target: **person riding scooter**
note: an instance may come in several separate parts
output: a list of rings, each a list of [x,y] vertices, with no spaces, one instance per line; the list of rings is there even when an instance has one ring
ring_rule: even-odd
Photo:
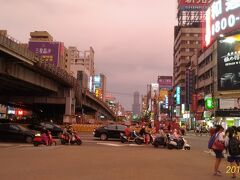
[[[176,141],[178,148],[179,150],[180,148],[184,143],[182,138],[179,137],[181,137],[180,134],[179,134],[177,129],[174,129],[173,135],[172,136],[175,141]]]
[[[143,125],[140,131],[139,130],[139,135],[143,137],[145,143],[148,143],[148,141],[146,141],[146,137],[148,133],[146,131],[146,127],[144,126]]]

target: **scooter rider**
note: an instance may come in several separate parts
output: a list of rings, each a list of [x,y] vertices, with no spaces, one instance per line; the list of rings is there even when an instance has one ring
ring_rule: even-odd
[[[172,135],[174,140],[176,140],[178,147],[179,150],[180,148],[180,143],[185,143],[181,141],[183,140],[180,139],[180,134],[179,134],[177,129],[174,129],[173,135]]]
[[[64,129],[63,130],[63,134],[67,136],[68,140],[69,145],[72,137],[72,127],[70,125],[66,125]]]
[[[147,134],[145,125],[144,124],[139,132],[139,135],[143,137],[145,143],[146,141],[146,134]]]
[[[129,142],[129,139],[130,141],[132,131],[131,130],[130,125],[127,125],[125,129],[125,134]]]

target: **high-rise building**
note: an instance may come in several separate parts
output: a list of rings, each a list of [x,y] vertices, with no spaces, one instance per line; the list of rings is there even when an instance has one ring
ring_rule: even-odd
[[[186,70],[187,66],[190,62],[191,57],[198,53],[201,48],[201,34],[202,32],[200,27],[196,27],[192,26],[188,27],[177,27],[179,26],[175,27],[175,31],[174,52],[174,62],[173,69],[174,67],[173,73],[174,71],[173,77],[174,81],[173,82],[174,86],[174,90],[176,91],[176,87],[180,87],[181,91],[180,100],[180,104],[185,104],[186,90],[186,84],[185,86],[186,80]]]
[[[202,36],[203,32],[201,26],[205,19],[205,12],[211,3],[211,1],[203,1],[187,3],[187,2],[183,0],[178,0],[178,10],[177,14],[178,20],[178,24],[174,30],[174,45],[173,78],[173,93],[175,98],[175,106],[176,110],[181,108],[182,116],[184,112],[187,104],[188,107],[191,102],[191,97],[193,93],[194,83],[194,79],[196,72],[193,71],[193,65],[191,64],[191,60],[193,56],[197,56],[202,47]],[[179,112],[177,116],[180,116]]]
[[[94,64],[94,51],[92,47],[89,48],[91,49],[84,51],[80,51],[75,47],[70,47],[68,48],[69,52],[69,57],[71,64],[71,71],[74,76],[78,75],[77,74],[77,71],[83,71],[90,76],[94,75],[95,71]]]
[[[140,115],[140,93],[136,91],[135,93],[134,91],[133,98],[133,103],[132,107],[133,115]]]

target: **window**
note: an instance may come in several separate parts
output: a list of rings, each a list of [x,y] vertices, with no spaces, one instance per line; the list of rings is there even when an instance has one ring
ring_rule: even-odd
[[[126,127],[122,125],[117,125],[117,129],[121,131],[124,131]]]
[[[19,131],[19,128],[18,127],[14,125],[10,125],[9,128],[12,130]]]
[[[116,125],[110,125],[106,128],[109,130],[116,130]]]

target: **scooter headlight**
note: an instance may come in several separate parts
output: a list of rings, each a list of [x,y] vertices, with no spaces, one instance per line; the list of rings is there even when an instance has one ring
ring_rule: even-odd
[[[42,136],[40,135],[42,134],[39,133],[35,134],[35,136]]]

